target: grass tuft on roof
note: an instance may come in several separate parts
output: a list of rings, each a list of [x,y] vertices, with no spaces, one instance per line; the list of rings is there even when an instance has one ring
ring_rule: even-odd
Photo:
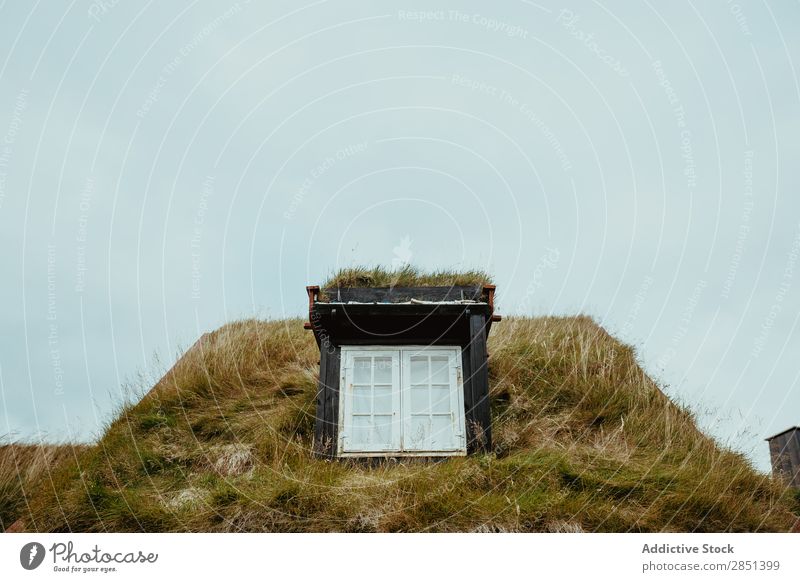
[[[356,267],[344,268],[337,271],[323,284],[321,288],[376,287],[465,286],[491,284],[492,280],[491,276],[485,272],[477,269],[461,271],[451,270],[439,270],[428,272],[422,270],[415,266],[407,265],[397,269],[386,268],[382,266],[369,267]]]

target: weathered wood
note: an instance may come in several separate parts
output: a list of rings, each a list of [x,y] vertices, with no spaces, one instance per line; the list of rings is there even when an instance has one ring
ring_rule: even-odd
[[[314,319],[317,332],[321,338],[329,338],[341,344],[366,345],[364,344],[391,345],[406,343],[424,344],[433,343],[455,345],[463,345],[469,342],[468,320],[465,316],[467,306],[452,304],[444,305],[405,305],[383,304],[345,305],[316,304],[314,308]],[[468,308],[473,312],[488,314],[488,305],[474,305]]]
[[[341,349],[338,345],[330,348],[328,368],[326,376],[327,380],[326,424],[327,428],[325,441],[328,456],[332,457],[336,456],[338,436],[340,380],[341,364]]]
[[[329,346],[327,350],[323,348],[320,357],[320,371],[319,386],[317,396],[316,418],[314,435],[314,453],[319,456],[332,459],[336,454],[336,444],[338,436],[338,418],[340,361],[341,349],[337,346]]]
[[[483,314],[469,314],[470,326],[470,371],[472,380],[473,404],[473,451],[488,451],[491,447],[491,430],[489,400],[489,392],[486,327],[488,322]]]
[[[467,450],[468,454],[474,452],[475,434],[474,428],[476,423],[475,412],[475,401],[473,385],[472,363],[471,352],[471,343],[466,343],[462,348],[462,378],[464,394],[465,429],[466,433]]]
[[[768,439],[772,468],[774,476],[784,481],[790,486],[800,488],[800,427],[793,427]]]
[[[328,389],[326,383],[326,378],[328,363],[327,352],[323,350],[320,354],[320,369],[317,392],[316,393],[316,410],[314,434],[314,452],[319,455],[323,454],[323,444],[326,413],[325,407],[326,401],[326,396]]]
[[[358,287],[338,288],[326,288],[323,292],[328,301],[339,302],[347,302],[351,301],[363,303],[396,303],[408,301],[412,299],[424,301],[451,301],[468,300],[479,301],[483,299],[483,287],[479,285],[471,286],[454,286],[450,287],[434,286],[406,287],[380,287],[362,288]]]
[[[395,317],[399,316],[460,315],[464,313],[466,309],[476,310],[482,308],[488,312],[488,304],[470,304],[450,303],[446,304],[428,303],[412,303],[408,304],[382,303],[339,304],[333,303],[316,303],[313,309],[316,316],[329,316],[334,313],[345,317],[358,316],[356,315],[375,317],[387,316]]]
[[[792,471],[795,478],[794,486],[800,487],[800,480],[798,480],[798,473],[800,470],[800,430],[796,429],[790,433],[789,433],[786,446],[789,454],[789,459],[792,466]]]

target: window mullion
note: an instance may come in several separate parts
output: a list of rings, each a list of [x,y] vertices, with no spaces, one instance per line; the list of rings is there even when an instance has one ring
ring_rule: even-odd
[[[455,355],[451,355],[449,359],[450,363],[449,382],[450,380],[450,396],[451,408],[455,415],[464,415],[463,406],[459,407],[460,397],[459,398],[458,366],[457,360]],[[454,433],[459,442],[463,437],[462,424],[460,418],[454,417]]]
[[[375,406],[375,384],[374,380],[375,376],[375,358],[373,355],[370,359],[370,375],[371,373],[370,382],[370,421],[373,427],[375,426],[375,416],[374,412]]]
[[[394,420],[393,425],[397,432],[396,440],[395,442],[398,452],[402,452],[404,443],[403,434],[404,421],[403,414],[404,407],[403,398],[404,394],[403,377],[403,354],[402,350],[398,349],[393,353],[392,389],[397,391],[397,398],[393,398],[393,411],[396,415]],[[395,376],[394,362],[396,361],[397,364]],[[397,410],[394,409],[396,399]]]

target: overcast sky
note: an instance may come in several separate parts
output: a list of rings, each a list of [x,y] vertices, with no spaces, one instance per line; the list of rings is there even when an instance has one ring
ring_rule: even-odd
[[[414,263],[425,268],[482,267],[495,275],[501,314],[589,314],[636,349],[644,366],[677,399],[696,410],[703,427],[768,468],[766,436],[800,422],[798,318],[800,314],[800,89],[795,62],[800,50],[800,7],[796,3],[736,2],[485,2],[148,2],[0,2],[0,390],[0,431],[21,438],[94,438],[138,375],[156,376],[201,334],[235,318],[302,316],[307,301],[304,289],[343,265]]]

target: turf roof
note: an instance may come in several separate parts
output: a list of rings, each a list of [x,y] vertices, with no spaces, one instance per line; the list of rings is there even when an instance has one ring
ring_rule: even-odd
[[[492,280],[490,275],[480,270],[469,270],[461,271],[451,270],[423,271],[416,267],[407,266],[397,269],[390,269],[379,266],[370,268],[362,267],[344,268],[337,271],[323,284],[321,288],[352,287],[410,287],[433,286],[465,286],[491,284]]]

